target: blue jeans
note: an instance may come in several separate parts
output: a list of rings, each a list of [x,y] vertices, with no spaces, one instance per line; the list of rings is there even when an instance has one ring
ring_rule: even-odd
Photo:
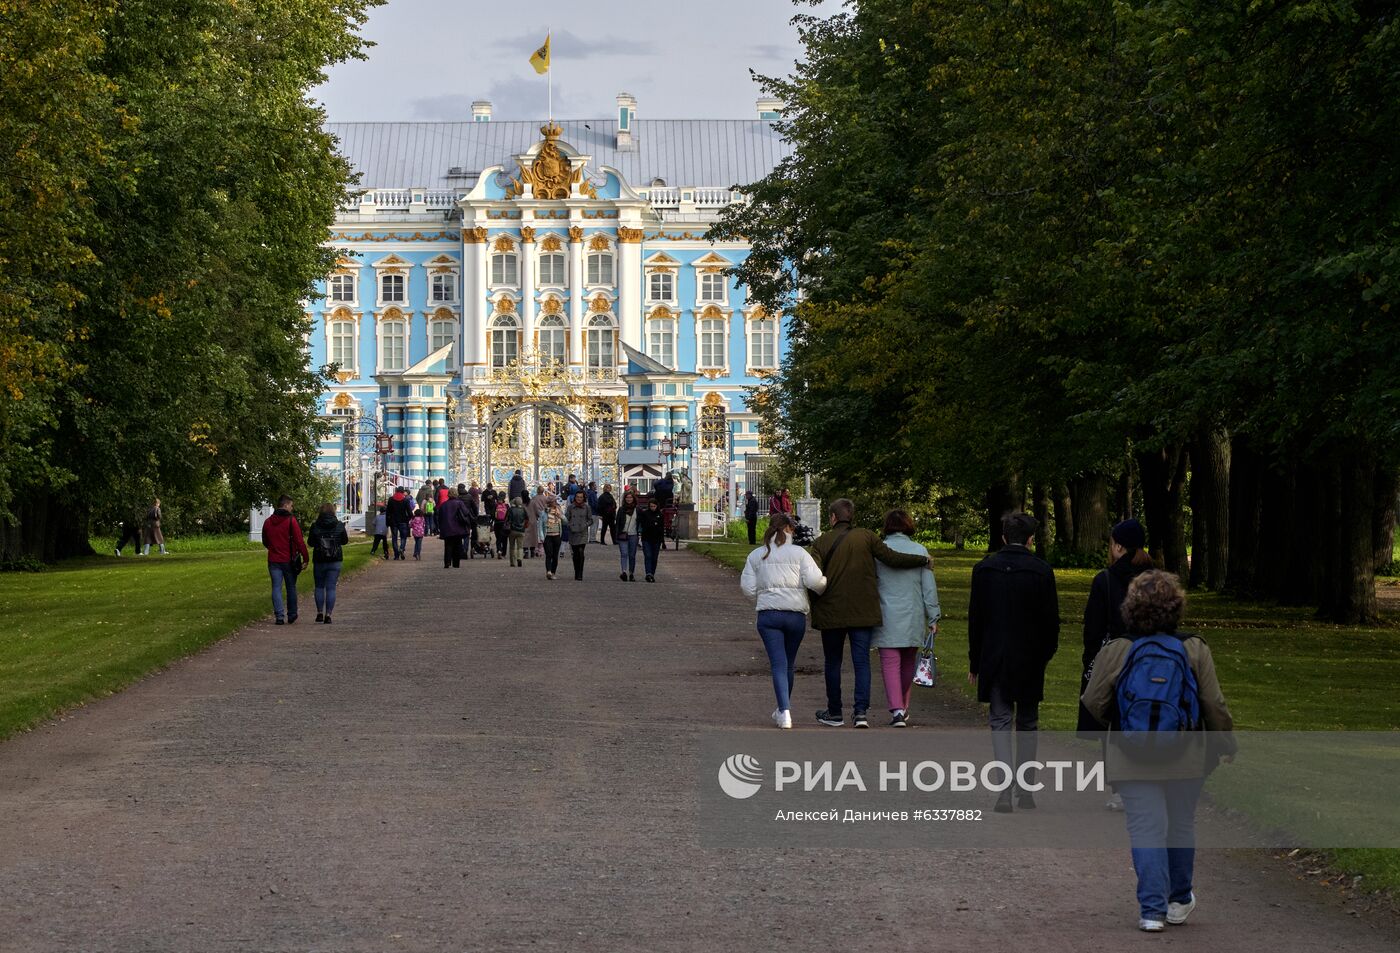
[[[392,525],[392,541],[394,554],[396,558],[403,556],[406,549],[409,532],[409,526],[406,522]]]
[[[757,628],[768,655],[778,710],[791,710],[790,694],[793,686],[797,653],[807,628],[807,617],[801,612],[781,610],[762,610],[757,613]]]
[[[314,595],[318,613],[323,611],[327,616],[332,613],[336,598],[336,588],[338,579],[342,566],[341,561],[332,563],[313,563]]]
[[[653,542],[643,541],[642,545],[644,560],[645,575],[654,576],[656,572],[657,568],[660,550],[663,544],[660,542]]]
[[[635,574],[635,567],[638,548],[639,538],[635,533],[618,540],[618,545],[620,556],[620,563],[621,571],[631,574]]]
[[[292,569],[290,563],[268,563],[272,586],[272,601],[275,618],[280,619],[297,617],[297,593],[296,589],[297,575]],[[283,590],[284,583],[286,591],[286,602],[284,611]]]
[[[821,630],[825,664],[825,679],[829,712],[834,715],[842,714],[841,676],[843,648],[849,636],[855,683],[853,710],[859,715],[869,710],[871,681],[870,651],[873,634],[872,628]]]
[[[1166,916],[1168,902],[1187,903],[1192,892],[1195,845],[1194,828],[1196,807],[1204,782],[1203,778],[1167,781],[1119,781],[1114,786],[1123,799],[1134,867],[1138,877],[1137,895],[1142,918],[1161,920]]]

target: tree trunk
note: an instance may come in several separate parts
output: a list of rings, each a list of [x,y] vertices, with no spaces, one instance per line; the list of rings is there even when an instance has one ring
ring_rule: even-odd
[[[1186,551],[1183,506],[1183,492],[1189,456],[1181,445],[1171,445],[1160,450],[1138,453],[1137,459],[1150,552],[1157,564],[1185,579],[1186,569]]]
[[[1400,503],[1400,471],[1382,467],[1377,469],[1373,530],[1374,562],[1377,569],[1388,566],[1394,561],[1394,547],[1397,517],[1397,508]]]
[[[41,494],[26,494],[18,506],[0,518],[0,559],[9,560],[25,557],[34,558],[46,563],[93,554],[89,539],[89,515],[84,503],[49,492]]]
[[[1044,484],[1035,484],[1032,489],[1032,514],[1037,522],[1037,526],[1035,540],[1037,553],[1043,558],[1047,557],[1050,551],[1051,541],[1049,518],[1050,509],[1048,492]]]
[[[1052,500],[1055,525],[1054,543],[1057,548],[1066,551],[1072,550],[1074,537],[1073,518],[1073,510],[1069,488],[1064,484],[1056,484],[1053,490]]]
[[[1326,581],[1325,596],[1319,614],[1337,623],[1350,625],[1373,624],[1379,616],[1375,582],[1375,558],[1374,531],[1377,475],[1374,458],[1364,453],[1352,453],[1334,465],[1336,475],[1338,528],[1331,541],[1334,551],[1328,561],[1329,577]]]
[[[1110,528],[1108,509],[1109,480],[1103,473],[1090,473],[1073,479],[1070,484],[1074,520],[1073,551],[1078,554],[1091,555],[1100,553],[1107,545]]]
[[[1229,477],[1229,522],[1228,533],[1229,543],[1227,572],[1228,586],[1231,591],[1247,596],[1254,594],[1258,545],[1262,461],[1247,439],[1237,434],[1231,438]]]
[[[1197,577],[1197,564],[1200,563],[1200,579],[1210,589],[1220,591],[1227,585],[1230,541],[1230,446],[1228,434],[1221,430],[1202,430],[1194,443],[1191,456],[1192,476],[1193,536],[1196,526],[1200,528],[1204,546],[1193,545],[1192,574],[1193,584]]]
[[[1198,470],[1202,453],[1197,444],[1191,451],[1192,469],[1189,490],[1189,500],[1192,512],[1191,549],[1188,588],[1195,589],[1202,587],[1208,577],[1209,559],[1208,552],[1207,529],[1208,522],[1204,514],[1208,489],[1206,485],[1208,481]]]
[[[1010,478],[988,487],[985,498],[985,505],[989,538],[988,552],[995,552],[1002,547],[1002,534],[1001,523],[1003,517],[1019,508],[1020,504],[1020,495],[1016,489],[1018,481]]]

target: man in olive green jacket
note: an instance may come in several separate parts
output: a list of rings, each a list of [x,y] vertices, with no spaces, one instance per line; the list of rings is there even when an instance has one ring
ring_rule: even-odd
[[[853,723],[856,728],[868,728],[867,713],[870,701],[870,651],[874,628],[882,624],[875,560],[897,569],[921,568],[930,564],[927,555],[900,553],[890,548],[871,530],[853,526],[854,508],[850,499],[838,499],[830,505],[830,529],[814,542],[810,552],[827,579],[826,592],[812,601],[811,625],[821,632],[825,659],[825,677],[828,707],[815,715],[820,723],[832,727],[843,726],[841,675],[843,653],[848,636],[855,677]]]

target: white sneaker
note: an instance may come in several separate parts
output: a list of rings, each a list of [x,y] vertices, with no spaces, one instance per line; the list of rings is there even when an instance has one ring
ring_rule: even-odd
[[[1181,903],[1169,902],[1166,921],[1169,925],[1183,925],[1196,907],[1196,899],[1193,891],[1187,903]]]
[[[782,729],[791,729],[793,725],[792,718],[790,710],[783,710],[778,713],[779,717],[776,719],[778,727]]]
[[[1110,798],[1106,804],[1106,809],[1112,812],[1121,812],[1125,810],[1124,804],[1121,795],[1114,793]]]
[[[770,716],[776,727],[782,727],[782,718],[783,712],[779,709],[775,709]]]
[[[1138,929],[1144,932],[1163,932],[1165,929],[1165,925],[1162,921],[1143,918],[1139,920]]]

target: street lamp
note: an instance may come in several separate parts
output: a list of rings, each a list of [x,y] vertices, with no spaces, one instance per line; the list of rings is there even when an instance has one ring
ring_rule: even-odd
[[[675,446],[677,450],[684,451],[688,451],[691,446],[691,433],[687,430],[683,429],[675,434]]]

